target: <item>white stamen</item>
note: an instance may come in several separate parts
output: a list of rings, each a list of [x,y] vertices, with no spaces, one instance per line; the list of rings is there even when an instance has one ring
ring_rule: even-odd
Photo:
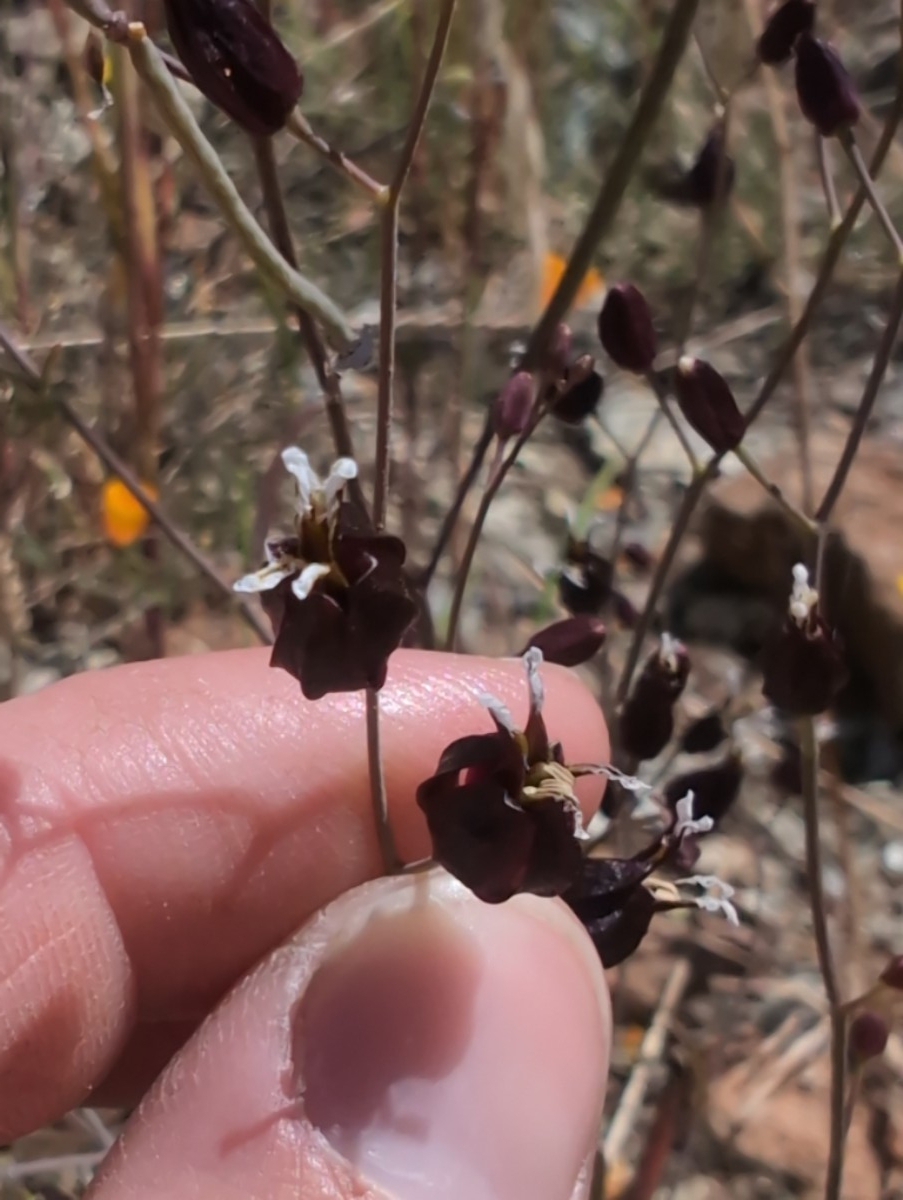
[[[358,467],[356,462],[347,456],[335,461],[323,486],[323,491],[327,507],[327,511],[331,511],[335,502],[348,482],[356,478],[358,474]]]
[[[329,574],[330,568],[327,564],[313,563],[304,568],[292,585],[292,591],[299,600],[303,600],[308,597],[319,579]]]
[[[714,822],[710,815],[695,819],[693,815],[695,796],[691,789],[682,799],[677,802],[675,810],[676,816],[676,823],[674,829],[674,835],[679,838],[695,834],[701,835],[710,832],[714,826]]]
[[[721,913],[732,925],[739,926],[740,922],[738,912],[731,900],[735,893],[732,886],[712,875],[696,875],[676,880],[677,885],[694,886],[701,888],[704,894],[693,901],[699,909],[712,913]]]
[[[286,470],[295,478],[298,490],[298,513],[303,516],[310,514],[312,504],[312,499],[315,494],[322,491],[323,485],[319,477],[311,466],[307,455],[297,447],[288,447],[282,453],[281,457]]]
[[[798,563],[792,568],[793,584],[789,605],[789,613],[793,620],[800,624],[805,623],[818,602],[818,592],[810,586],[808,569],[802,564]]]
[[[297,567],[291,560],[280,561],[271,559],[268,564],[256,572],[248,574],[236,581],[233,585],[233,591],[241,593],[257,593],[275,588],[281,582],[293,574]]]
[[[537,647],[531,647],[523,656],[524,665],[526,669],[530,699],[531,712],[541,713],[544,701],[544,687],[540,672],[543,659],[542,651]]]
[[[505,705],[489,693],[480,693],[477,697],[479,701],[490,713],[498,724],[509,733],[513,735],[518,731],[512,715]]]

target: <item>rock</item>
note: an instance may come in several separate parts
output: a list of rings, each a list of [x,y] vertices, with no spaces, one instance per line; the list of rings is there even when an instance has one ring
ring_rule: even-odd
[[[903,447],[871,440],[863,442],[834,515],[826,553],[825,603],[843,638],[851,668],[861,673],[873,689],[877,708],[895,733],[903,732],[903,562],[900,533],[903,524]],[[753,479],[744,474],[715,481],[698,525],[705,560],[732,582],[769,599],[779,611],[787,601],[792,564],[808,556],[799,531]],[[844,432],[827,428],[812,437],[812,470],[816,497],[822,497],[843,449]],[[760,459],[760,466],[795,503],[799,497],[799,471],[792,451]]]

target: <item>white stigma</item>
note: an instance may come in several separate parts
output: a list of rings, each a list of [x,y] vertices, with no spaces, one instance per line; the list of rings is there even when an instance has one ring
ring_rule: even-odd
[[[709,816],[704,816],[700,818],[694,818],[695,795],[691,789],[682,799],[678,801],[675,809],[676,821],[674,829],[674,835],[679,838],[693,834],[702,835],[711,831],[714,826],[714,820]]]
[[[683,644],[667,632],[663,632],[661,636],[659,655],[661,661],[671,673],[676,673],[678,669],[679,656],[683,650]]]
[[[294,477],[298,491],[297,512],[303,518],[309,516],[313,510],[315,501],[320,501],[328,516],[333,514],[346,484],[358,476],[358,466],[352,458],[339,458],[333,465],[324,482],[311,467],[307,454],[298,447],[288,447],[282,453],[282,461],[287,471]]]
[[[530,698],[531,711],[541,713],[544,701],[544,687],[540,672],[543,659],[542,651],[537,647],[532,647],[524,654],[523,659],[527,675]]]

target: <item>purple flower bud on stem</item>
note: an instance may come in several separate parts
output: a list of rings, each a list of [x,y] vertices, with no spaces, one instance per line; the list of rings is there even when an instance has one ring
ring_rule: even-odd
[[[764,695],[775,706],[792,715],[816,715],[825,711],[844,682],[846,673],[838,637],[818,613],[818,594],[809,584],[808,572],[802,564],[797,564],[793,571],[794,582],[787,617],[776,633],[767,641],[762,658]]]
[[[765,64],[775,66],[785,63],[791,58],[797,38],[804,33],[811,33],[814,27],[816,11],[814,0],[787,0],[770,14],[757,45],[757,53],[760,61]]]
[[[657,757],[669,742],[674,728],[673,706],[686,686],[690,665],[685,647],[667,634],[663,634],[660,648],[647,661],[630,696],[625,703],[619,718],[619,734],[622,747],[630,757],[643,761]]]
[[[734,160],[726,153],[723,122],[713,128],[685,178],[685,194],[687,202],[701,209],[711,208],[717,201],[722,201],[728,197],[734,185],[736,170]]]
[[[796,43],[796,69],[795,76],[797,95],[802,113],[816,128],[823,137],[830,137],[838,133],[842,128],[854,125],[859,119],[861,107],[853,80],[836,51],[826,43],[807,33],[800,36]]]
[[[681,358],[674,376],[674,390],[681,411],[689,424],[709,445],[716,453],[723,454],[736,448],[742,440],[745,430],[745,423],[729,386],[717,370],[703,360],[686,356]]]
[[[607,294],[598,319],[598,331],[601,344],[611,359],[621,368],[642,375],[652,368],[657,352],[657,341],[650,308],[642,292],[631,283],[623,283],[611,287]]]
[[[534,383],[532,375],[524,370],[513,375],[506,383],[495,400],[492,413],[493,427],[497,438],[503,442],[520,435],[527,428],[534,403]]]
[[[256,136],[271,136],[282,129],[301,96],[304,81],[296,62],[254,0],[164,0],[167,27],[175,50],[200,91],[248,132]]]
[[[523,653],[532,646],[541,650],[545,661],[568,667],[574,667],[589,661],[600,650],[606,639],[607,633],[604,623],[596,617],[586,614],[565,619],[551,625],[533,635]]]
[[[551,412],[558,419],[569,424],[578,424],[591,415],[596,409],[603,395],[604,382],[601,376],[595,369],[595,361],[591,355],[584,355],[568,369],[562,389],[554,398],[551,405]]]
[[[874,1011],[866,1009],[858,1013],[850,1023],[848,1034],[848,1054],[852,1065],[858,1065],[881,1055],[885,1050],[889,1037],[889,1028],[883,1017]]]
[[[898,956],[890,960],[881,973],[879,977],[881,982],[886,986],[894,990],[903,991],[903,956]]]

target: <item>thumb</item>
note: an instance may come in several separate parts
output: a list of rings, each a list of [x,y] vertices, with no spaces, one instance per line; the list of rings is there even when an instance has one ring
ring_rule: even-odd
[[[442,872],[373,881],[333,902],[240,983],[177,1056],[138,1109],[91,1191],[91,1200],[352,1200],[575,1200],[586,1195],[606,1079],[611,1021],[607,992],[593,948],[568,910],[560,903],[522,895],[498,907],[484,904]]]

